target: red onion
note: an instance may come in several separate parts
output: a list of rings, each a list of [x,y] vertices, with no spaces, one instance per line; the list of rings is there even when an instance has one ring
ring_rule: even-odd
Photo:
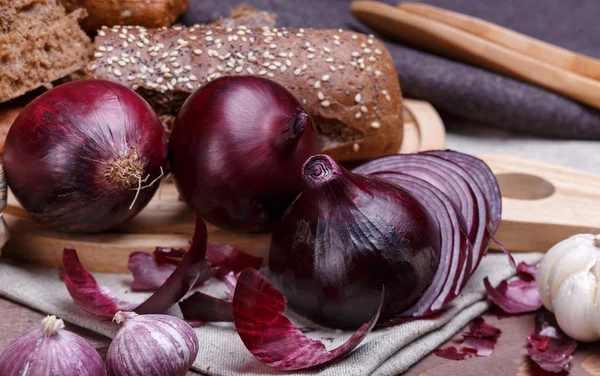
[[[226,229],[251,232],[265,230],[280,217],[301,190],[301,178],[298,172],[306,159],[320,151],[318,135],[312,121],[299,101],[284,87],[270,80],[252,76],[221,77],[203,86],[186,100],[175,121],[169,144],[169,159],[174,180],[184,200],[206,220]]]
[[[381,286],[385,285],[386,293],[381,315],[382,320],[390,319],[410,308],[431,284],[434,279],[440,258],[440,233],[433,211],[420,204],[415,197],[399,187],[382,179],[354,174],[338,165],[329,156],[319,155],[308,159],[303,168],[304,187],[300,195],[274,230],[269,263],[273,283],[283,292],[294,308],[315,321],[334,327],[356,328],[369,320],[380,297]]]
[[[184,321],[174,316],[162,315],[138,315],[132,312],[117,312],[113,320],[122,326],[113,339],[107,351],[106,362],[109,376],[184,376],[192,365],[197,355],[199,348],[198,339],[193,329]]]
[[[156,191],[166,157],[166,137],[160,121],[149,105],[133,91],[118,84],[106,81],[90,80],[72,82],[58,86],[32,101],[15,120],[7,136],[4,157],[7,181],[12,191],[23,206],[35,219],[64,231],[93,232],[108,230],[130,219],[145,207]]]
[[[48,316],[42,322],[41,328],[26,334],[10,343],[6,349],[0,354],[0,375],[5,376],[20,376],[33,375],[56,376],[105,376],[105,368],[101,357],[91,344],[81,337],[64,329],[64,322],[54,316]]]

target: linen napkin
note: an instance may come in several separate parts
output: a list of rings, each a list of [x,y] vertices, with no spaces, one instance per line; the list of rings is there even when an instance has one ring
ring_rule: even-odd
[[[394,60],[405,96],[429,101],[438,109],[467,119],[507,130],[543,136],[600,140],[600,112],[570,99],[535,86],[476,67],[421,51],[389,40],[386,44]],[[600,31],[600,24],[597,20],[600,4],[597,0],[572,0],[568,1],[524,0],[413,0],[427,3],[481,18],[560,46],[595,57],[600,57],[600,39],[596,37]],[[368,29],[360,24],[349,12],[350,0],[304,0],[300,2],[293,0],[192,0],[190,8],[182,19],[183,24],[205,23],[228,15],[233,8],[241,4],[247,4],[276,13],[278,26],[285,27],[345,28],[369,33]],[[401,0],[380,0],[393,6]]]
[[[296,376],[309,375],[334,376],[392,376],[403,372],[446,341],[489,307],[485,299],[485,291],[482,280],[487,275],[493,285],[515,274],[504,254],[491,253],[486,255],[460,296],[452,303],[444,313],[434,318],[414,321],[383,329],[376,330],[369,334],[361,345],[346,358],[331,365],[313,370],[294,372]],[[108,320],[91,315],[75,305],[59,276],[59,269],[22,263],[0,258],[0,295],[4,297],[38,310],[47,314],[53,314],[67,321],[112,338],[119,327]],[[282,373],[262,364],[249,353],[238,336],[232,323],[211,323],[195,329],[200,345],[199,354],[192,368],[207,375],[222,376],[256,376]],[[312,329],[306,334],[312,338],[322,340],[328,349],[340,346],[352,333],[321,327],[289,311],[288,315],[298,327]],[[135,302],[142,302],[149,294],[130,292],[129,285],[132,279],[129,275],[95,273],[98,282],[108,287],[120,298]],[[215,281],[207,284],[200,290],[217,297],[224,297],[226,288],[223,282]],[[514,254],[517,262],[537,263],[543,255],[539,253]],[[170,313],[180,315],[179,309],[175,306]]]

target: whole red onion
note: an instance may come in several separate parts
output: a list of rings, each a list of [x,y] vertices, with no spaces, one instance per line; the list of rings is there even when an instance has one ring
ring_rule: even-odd
[[[382,179],[354,174],[338,165],[329,156],[317,155],[306,161],[303,170],[304,187],[301,194],[274,229],[269,262],[271,280],[284,294],[295,309],[314,320],[329,326],[345,328],[357,328],[369,320],[380,300],[382,285],[385,285],[385,298],[381,315],[382,320],[391,319],[411,306],[432,282],[440,259],[440,234],[436,218],[409,193],[397,186]]]
[[[96,232],[112,228],[135,216],[149,201],[156,191],[166,157],[166,137],[160,121],[147,102],[128,88],[108,81],[91,80],[66,83],[43,94],[28,105],[13,123],[6,140],[4,159],[8,185],[24,208],[39,222],[50,224],[63,231]]]
[[[298,172],[306,159],[320,151],[318,135],[311,119],[299,101],[284,87],[270,80],[252,76],[221,77],[205,85],[188,98],[176,118],[169,144],[169,161],[175,182],[184,200],[206,220],[226,229],[252,232],[268,229],[272,222],[278,220],[300,191],[302,183]]]

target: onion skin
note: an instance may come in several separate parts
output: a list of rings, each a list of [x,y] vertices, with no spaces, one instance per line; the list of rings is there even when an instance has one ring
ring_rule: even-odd
[[[105,369],[102,359],[96,350],[82,337],[63,329],[62,320],[56,320],[54,316],[49,316],[43,322],[54,320],[53,324],[59,324],[54,327],[38,329],[26,334],[10,343],[6,349],[0,354],[0,375],[6,376],[106,376]]]
[[[114,321],[123,325],[114,337],[107,352],[106,361],[109,376],[185,376],[195,359],[199,350],[198,338],[192,328],[184,321],[174,316],[162,315],[137,315],[131,312],[118,312],[115,316]]]
[[[267,230],[279,218],[301,190],[302,182],[299,170],[307,158],[320,152],[319,138],[311,119],[299,101],[285,87],[266,79],[252,76],[221,77],[203,86],[188,98],[176,118],[169,142],[169,161],[174,180],[183,199],[206,220],[222,228],[235,231],[254,232]]]
[[[433,219],[413,197],[399,187],[381,179],[354,174],[337,165],[330,157],[319,155],[309,159],[303,167],[304,190],[274,229],[269,261],[270,277],[274,285],[282,291],[294,309],[317,322],[329,326],[347,329],[356,328],[368,321],[379,301],[382,284],[386,292],[380,320],[385,321],[403,313],[433,281],[440,257],[440,236]]]
[[[8,185],[24,208],[39,222],[51,225],[62,231],[81,232],[98,232],[110,229],[130,219],[146,206],[158,187],[158,182],[139,190],[139,195],[136,199],[139,186],[148,184],[161,176],[161,168],[165,165],[167,148],[165,133],[160,121],[147,102],[128,88],[108,81],[89,80],[71,82],[59,86],[43,94],[30,103],[16,119],[7,135],[4,158]]]

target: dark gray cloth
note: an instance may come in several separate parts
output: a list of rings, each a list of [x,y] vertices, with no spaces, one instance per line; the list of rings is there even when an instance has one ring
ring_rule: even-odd
[[[388,41],[387,46],[393,56],[404,94],[409,97],[428,100],[439,110],[477,122],[508,130],[543,136],[600,140],[600,112],[577,102],[535,86],[485,70]],[[567,1],[535,0],[426,0],[431,4],[482,18],[561,46],[596,57],[600,57],[600,23],[596,20],[600,10],[600,0],[571,0]],[[193,0],[190,9],[182,19],[185,24],[209,22],[221,16],[227,16],[234,7],[241,4],[249,4],[261,9],[277,13],[278,26],[288,27],[345,28],[368,32],[349,12],[350,0]],[[398,2],[391,0],[383,0],[391,5]]]

